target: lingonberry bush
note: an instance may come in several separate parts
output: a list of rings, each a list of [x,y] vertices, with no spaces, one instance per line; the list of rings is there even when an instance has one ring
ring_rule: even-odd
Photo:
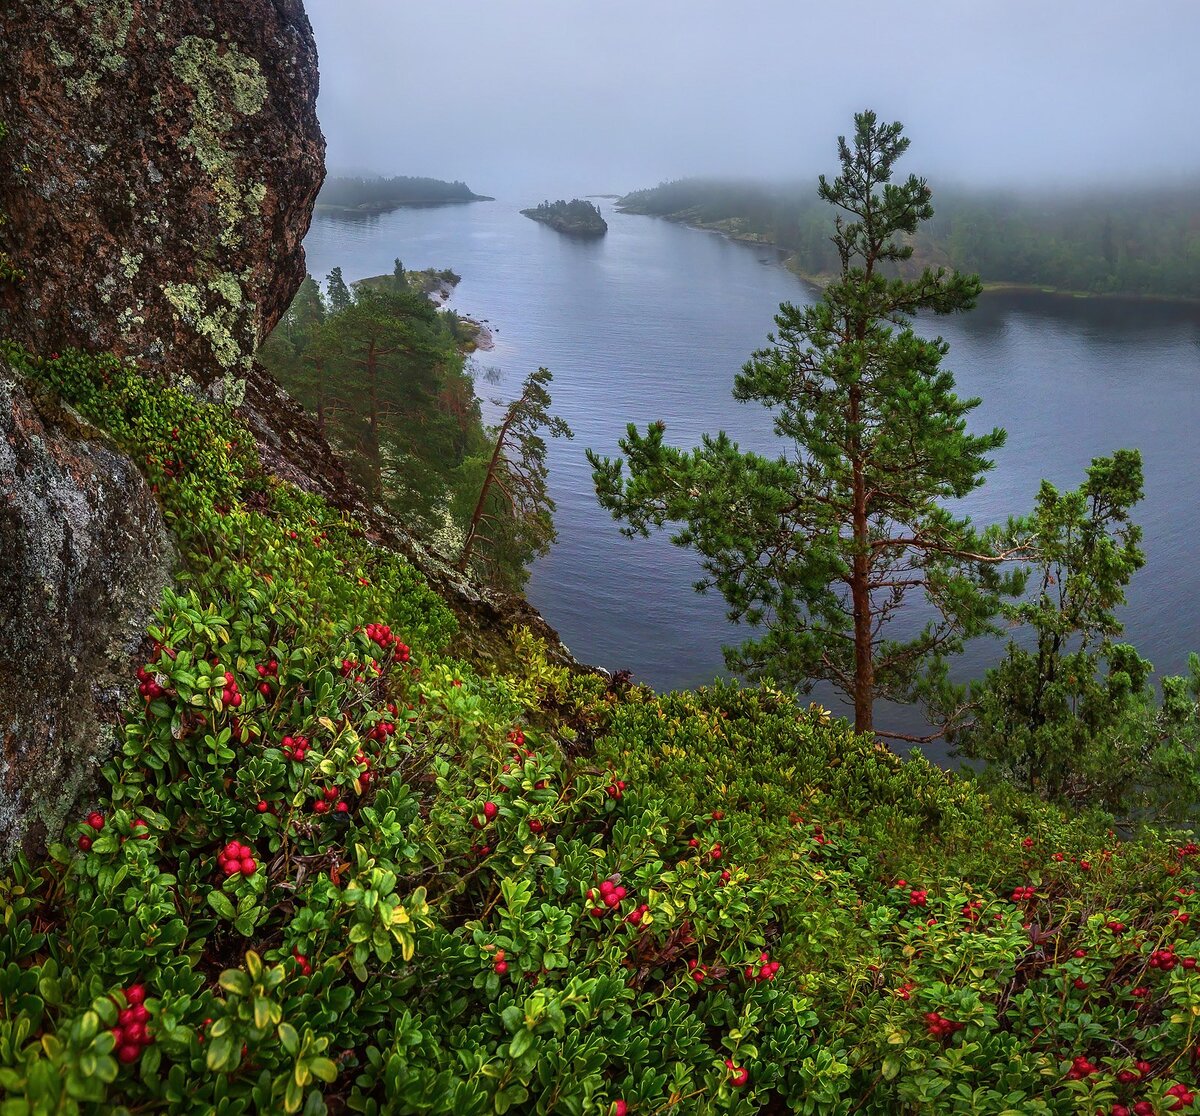
[[[460,659],[454,618],[412,569],[327,505],[264,474],[246,432],[223,410],[143,379],[114,360],[69,354],[47,362],[10,349],[6,358],[103,429],[144,465],[180,545],[181,568],[129,673],[138,686],[100,795],[43,865],[17,860],[0,880],[0,1112],[586,1113],[1159,1113],[1194,1109],[1200,1051],[1196,845],[1176,834],[1116,839],[1101,816],[1066,815],[1010,787],[983,793],[971,781],[892,754],[783,692],[730,685],[665,696],[552,665],[529,633],[514,633],[515,668],[505,673]]]

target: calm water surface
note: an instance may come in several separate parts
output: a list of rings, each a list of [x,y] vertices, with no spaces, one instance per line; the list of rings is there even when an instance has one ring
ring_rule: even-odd
[[[690,447],[702,433],[725,429],[746,448],[777,453],[766,410],[731,399],[732,377],[753,350],[763,345],[780,301],[809,302],[814,291],[778,265],[776,253],[654,219],[621,214],[600,201],[611,231],[600,241],[575,241],[518,215],[532,198],[400,212],[352,223],[318,218],[306,242],[310,271],[319,277],[340,264],[348,280],[389,271],[397,255],[411,268],[449,267],[463,276],[452,306],[496,328],[496,349],[477,358],[504,373],[498,387],[480,386],[481,395],[511,396],[526,373],[542,364],[552,369],[554,409],[569,421],[577,437],[551,445],[551,489],[557,504],[558,544],[534,569],[527,594],[580,659],[633,673],[660,689],[700,685],[723,673],[721,644],[740,641],[718,598],[693,593],[698,563],[663,537],[628,540],[595,501],[584,448],[612,455],[627,423],[663,419],[671,443]],[[1194,587],[1194,551],[1199,543],[1200,310],[1160,304],[1120,303],[992,293],[969,315],[925,323],[946,338],[961,394],[983,397],[972,424],[980,430],[1002,425],[1010,434],[985,487],[964,504],[979,523],[1030,510],[1041,477],[1073,488],[1092,457],[1124,446],[1139,447],[1145,457],[1146,497],[1139,511],[1149,563],[1134,581],[1125,615],[1128,637],[1164,674],[1185,671],[1188,650],[1200,649],[1200,596]],[[990,641],[970,649],[955,673],[965,678],[978,675],[1000,655],[1000,645]],[[911,709],[876,717],[882,728],[920,732],[922,719]],[[844,709],[830,690],[815,695],[839,712]]]

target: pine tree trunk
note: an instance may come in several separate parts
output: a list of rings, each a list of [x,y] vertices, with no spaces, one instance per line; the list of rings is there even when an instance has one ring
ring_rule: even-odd
[[[486,500],[502,456],[508,430],[514,414],[515,405],[510,407],[503,423],[499,430],[495,447],[487,468],[479,496],[468,525],[467,532],[457,565],[458,570],[465,572],[469,562],[480,522],[486,505]]]
[[[379,416],[377,382],[377,359],[375,343],[371,341],[367,356],[367,372],[369,385],[370,429],[370,455],[372,470],[373,497],[378,501],[382,500],[382,472],[379,436]]]
[[[853,497],[852,523],[854,542],[851,582],[851,588],[854,622],[855,666],[854,685],[855,731],[859,733],[873,732],[873,699],[874,695],[871,602],[868,588],[869,576],[869,534],[865,487],[861,458],[855,452],[852,459]],[[859,422],[859,402],[857,390],[852,390],[850,400],[850,423],[854,426]]]

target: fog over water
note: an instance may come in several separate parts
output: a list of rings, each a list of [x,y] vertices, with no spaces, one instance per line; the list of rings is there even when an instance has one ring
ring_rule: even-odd
[[[499,195],[622,192],[688,174],[809,177],[833,164],[833,137],[849,128],[852,112],[866,107],[904,123],[913,143],[912,167],[936,183],[1073,184],[1189,175],[1200,171],[1200,73],[1192,57],[1200,37],[1200,3],[1170,0],[1134,5],[1125,0],[1012,0],[989,4],[947,0],[856,0],[832,5],[795,0],[611,0],[457,0],[453,3],[386,0],[306,0],[322,59],[320,114],[329,143],[329,166],[465,180],[479,192]]]

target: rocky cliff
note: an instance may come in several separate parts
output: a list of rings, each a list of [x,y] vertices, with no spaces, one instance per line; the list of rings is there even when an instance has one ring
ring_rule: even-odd
[[[27,275],[25,285],[0,290],[0,332],[42,352],[73,346],[133,357],[146,366],[213,385],[244,380],[255,346],[278,320],[305,274],[302,242],[323,176],[324,143],[314,111],[318,80],[315,44],[301,0],[9,0],[0,11],[0,117],[11,133],[0,149],[0,209],[10,220],[0,231],[0,245]]]

